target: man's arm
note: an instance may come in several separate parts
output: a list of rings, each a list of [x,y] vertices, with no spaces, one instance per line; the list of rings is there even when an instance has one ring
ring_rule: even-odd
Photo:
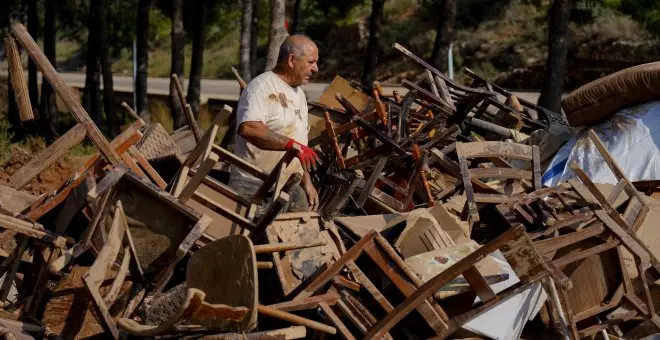
[[[316,211],[319,206],[319,200],[318,193],[312,183],[311,176],[307,171],[303,173],[302,185],[304,190],[307,195],[308,202],[309,206],[308,206],[311,211]]]
[[[274,151],[285,151],[290,138],[288,138],[270,130],[263,122],[255,121],[248,121],[241,124],[238,129],[238,134],[246,140],[260,149]]]
[[[302,166],[305,171],[310,171],[315,168],[317,163],[320,163],[320,159],[316,153],[310,148],[290,138],[281,135],[269,129],[263,122],[257,121],[247,121],[240,124],[238,130],[238,134],[243,138],[260,149],[272,151],[285,151],[297,146],[298,150],[297,156]]]

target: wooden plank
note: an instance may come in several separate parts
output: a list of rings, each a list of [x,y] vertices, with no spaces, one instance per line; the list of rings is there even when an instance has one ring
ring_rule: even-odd
[[[1,287],[0,288],[0,301],[6,301],[11,287],[14,282],[14,279],[17,271],[22,260],[23,255],[27,249],[28,245],[28,238],[24,236],[20,236],[17,241],[18,245],[15,249],[12,255],[10,262],[9,269],[5,273],[5,277]]]
[[[204,134],[201,140],[193,149],[188,155],[184,161],[182,167],[193,167],[203,156],[207,156],[209,152],[209,148],[212,148],[214,145],[215,137],[217,133],[218,129],[217,127],[221,124],[222,117],[224,117],[232,114],[232,109],[229,105],[224,105],[220,113],[215,116],[211,124],[211,126]]]
[[[218,162],[219,158],[216,154],[212,152],[209,157],[205,159],[197,170],[195,174],[186,184],[180,195],[176,197],[182,202],[185,203],[193,196],[205,177],[209,174],[212,169]]]
[[[121,161],[118,155],[111,147],[109,143],[81,105],[80,101],[74,96],[70,89],[62,79],[35,42],[22,24],[18,23],[12,25],[12,32],[16,38],[41,71],[43,76],[50,82],[55,92],[73,115],[78,123],[86,123],[87,132],[88,136],[110,164],[117,166],[121,165]]]
[[[487,303],[494,300],[498,299],[498,298],[490,287],[486,280],[481,275],[474,265],[469,268],[469,269],[462,273],[464,277],[469,284],[473,291],[475,291],[483,303]]]
[[[462,155],[469,159],[474,158],[501,157],[532,161],[533,159],[533,147],[523,144],[494,141],[480,141],[482,142],[457,143],[457,153],[459,149]]]
[[[572,263],[603,252],[617,247],[619,245],[619,241],[615,240],[581,251],[577,253],[572,254],[553,261],[554,265],[558,267],[558,268],[562,268]]]
[[[14,217],[0,214],[0,226],[3,228],[8,229],[20,234],[46,242],[51,243],[57,247],[62,248],[66,248],[66,239],[45,229],[38,224],[32,224],[32,225]]]
[[[324,116],[326,127],[326,131],[336,157],[337,162],[340,169],[345,169],[346,167],[342,153],[338,141],[337,136],[334,129],[333,124],[328,111],[324,111]]]
[[[306,241],[289,242],[281,243],[277,243],[258,245],[254,246],[256,254],[278,252],[299,249],[317,247],[326,245],[327,241],[323,239],[315,241],[310,242]]]
[[[34,178],[70,151],[70,149],[79,144],[85,139],[87,129],[84,123],[79,123],[34,157],[10,177],[9,180],[12,186],[17,189],[21,189],[26,185]]]
[[[348,340],[352,340],[356,339],[350,332],[346,326],[339,318],[334,312],[328,304],[322,301],[319,305],[320,308],[323,312],[329,319],[332,324],[338,329],[339,333],[343,338]]]
[[[261,314],[282,320],[295,324],[304,326],[309,328],[333,335],[337,333],[337,329],[333,327],[305,318],[286,312],[268,307],[259,304],[258,309],[259,314]]]
[[[353,261],[349,261],[346,266],[352,273],[355,277],[358,282],[365,288],[382,308],[388,313],[394,310],[394,308],[391,304],[366,275]]]
[[[339,295],[335,292],[328,292],[328,293],[294,301],[287,301],[267,306],[276,309],[287,312],[291,312],[312,309],[318,307],[319,303],[323,302],[329,306],[335,305],[339,299]]]
[[[530,171],[520,169],[510,168],[473,168],[468,170],[471,178],[504,178],[508,179],[529,180],[533,180],[533,173]]]
[[[459,275],[492,252],[500,248],[510,241],[524,235],[524,227],[515,227],[509,229],[493,240],[467,256],[449,268],[425,283],[396,308],[393,312],[390,312],[383,318],[370,331],[365,337],[365,339],[378,339],[382,337],[393,327],[421,303],[422,303],[438,289],[455,277]]]
[[[357,258],[365,247],[374,239],[377,233],[373,231],[365,236],[345,253],[334,263],[309,284],[306,288],[299,293],[293,300],[300,300],[312,296],[316,291],[320,289],[334,277],[338,275],[347,263],[351,262]]]
[[[109,290],[103,299],[104,303],[108,306],[112,306],[114,303],[118,295],[128,273],[130,263],[131,259],[130,247],[126,246],[124,249],[124,255],[118,272]],[[125,229],[128,230],[128,228]]]
[[[567,246],[581,241],[601,234],[605,229],[603,225],[586,228],[582,230],[544,240],[539,241],[534,243],[535,246],[540,253],[545,254],[552,252]]]
[[[343,313],[358,329],[362,334],[366,334],[368,329],[365,320],[361,320],[355,312],[348,306],[346,302],[339,300],[337,304],[339,308]]]
[[[14,39],[10,34],[5,37],[5,42],[6,54],[9,66],[9,74],[11,78],[11,85],[14,90],[15,100],[18,107],[19,115],[21,121],[27,121],[32,120],[35,118],[33,113],[26,81],[18,48]]]
[[[264,213],[261,217],[255,224],[254,229],[251,234],[250,237],[254,238],[257,237],[263,233],[269,225],[273,222],[284,207],[285,204],[289,202],[289,197],[288,193],[282,191],[279,195],[266,209]]]
[[[193,199],[201,204],[214,211],[233,222],[237,224],[242,228],[250,230],[255,230],[256,226],[250,221],[244,217],[229,209],[223,205],[202,194],[195,192]]]
[[[218,181],[210,176],[203,177],[202,183],[207,186],[232,200],[237,202],[242,205],[247,206],[251,204],[249,201],[241,196],[233,189],[225,184]],[[194,177],[197,172],[196,170],[190,169],[188,173]]]
[[[434,76],[436,84],[438,85],[439,97],[445,100],[449,106],[452,110],[456,111],[456,108],[451,97],[448,87],[444,79],[440,78],[440,77],[436,75]]]
[[[368,255],[404,296],[410,296],[417,288],[412,282],[406,279],[406,274],[401,271],[396,264],[393,264],[391,260],[388,261],[378,249],[376,243],[372,243],[364,249]],[[440,331],[447,328],[446,324],[441,319],[436,313],[429,302],[426,301],[417,307],[418,312],[433,329]]]
[[[165,190],[167,186],[167,184],[158,173],[151,165],[148,160],[144,157],[134,145],[131,145],[128,150],[131,157],[135,159],[140,166],[144,169],[149,176],[153,183],[155,183],[160,189]]]
[[[631,227],[611,205],[607,200],[607,199],[600,191],[583,170],[578,166],[576,162],[572,161],[569,166],[575,173],[582,183],[575,180],[576,179],[569,180],[569,183],[578,194],[580,196],[585,200],[590,202],[593,201],[590,197],[589,193],[594,197],[602,207],[615,221],[621,225],[629,228]]]
[[[375,185],[377,180],[381,177],[381,173],[388,161],[388,157],[384,156],[379,158],[376,164],[372,169],[372,172],[367,181],[357,201],[356,200],[356,204],[358,208],[362,208],[366,202],[367,199],[370,195]]]
[[[620,167],[611,155],[593,129],[589,129],[588,134],[589,137],[599,151],[601,155],[619,181],[622,181],[626,183],[625,189],[629,196],[637,198],[640,202],[644,202],[644,200],[640,193],[639,193],[625,175],[624,171]]]
[[[652,254],[645,247],[643,243],[635,236],[631,236],[631,233],[629,233],[618,224],[607,214],[602,210],[597,210],[595,213],[598,218],[604,223],[606,227],[616,235],[617,235],[623,245],[635,255],[640,258],[641,262],[648,265],[651,265],[651,258]]]
[[[349,289],[355,292],[360,292],[361,286],[359,283],[355,282],[344,277],[340,275],[333,278],[332,281],[334,285],[344,288]]]
[[[221,160],[229,162],[247,172],[251,175],[255,177],[264,181],[268,179],[269,174],[265,172],[261,169],[250,163],[242,159],[230,152],[214,144],[211,150],[219,155]]]

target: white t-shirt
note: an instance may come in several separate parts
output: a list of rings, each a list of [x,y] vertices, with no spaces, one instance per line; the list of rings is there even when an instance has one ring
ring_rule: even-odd
[[[268,71],[253,79],[243,92],[239,100],[236,117],[236,130],[243,122],[258,121],[267,125],[269,129],[281,135],[294,139],[302,144],[307,145],[308,141],[308,109],[305,94],[300,87],[292,88],[275,73]],[[236,134],[236,140],[234,148],[234,154],[264,170],[270,172],[280,160],[285,153],[284,151],[270,151],[260,149]],[[251,196],[255,193],[262,181],[232,165],[229,185],[236,190],[239,194]],[[293,162],[292,166],[297,166],[301,175],[303,170],[297,158]]]

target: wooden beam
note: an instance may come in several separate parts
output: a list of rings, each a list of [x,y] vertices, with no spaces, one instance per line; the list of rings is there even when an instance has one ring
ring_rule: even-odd
[[[11,78],[11,85],[14,90],[16,104],[17,104],[21,121],[28,121],[34,119],[29,93],[23,70],[19,51],[15,41],[11,35],[7,35],[5,38],[6,55],[8,60],[9,68],[9,74]]]
[[[15,189],[21,189],[26,185],[34,178],[66,154],[70,149],[79,144],[85,139],[87,131],[86,123],[79,123],[59,138],[52,144],[31,159],[31,160],[12,175],[9,180],[12,185]]]
[[[74,95],[36,43],[26,30],[25,26],[20,23],[15,23],[12,27],[12,32],[22,46],[41,71],[44,78],[48,80],[59,97],[74,117],[78,123],[86,123],[88,137],[99,150],[106,160],[111,164],[117,166],[122,164],[119,156],[113,149],[108,141],[91,119],[82,106],[79,100]]]
[[[305,326],[309,328],[333,335],[337,333],[336,328],[305,318],[286,312],[265,306],[259,304],[258,308],[258,312],[261,314],[282,320],[295,324]]]

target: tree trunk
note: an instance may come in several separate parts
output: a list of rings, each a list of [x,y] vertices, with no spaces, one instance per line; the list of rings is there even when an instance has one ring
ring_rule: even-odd
[[[302,0],[295,0],[294,9],[293,21],[291,30],[291,34],[296,34],[300,33],[300,29],[302,17],[301,16]]]
[[[37,77],[37,65],[28,57],[28,88],[31,106],[35,111],[39,106],[39,93]],[[27,23],[28,32],[36,42],[39,38],[39,31],[40,25],[37,4],[37,0],[28,0],[27,3],[28,25]]]
[[[90,11],[88,19],[88,39],[87,43],[86,76],[83,102],[86,110],[96,125],[102,128],[100,97],[100,77],[98,61],[99,56],[98,31],[97,18],[94,6],[90,6]]]
[[[148,76],[149,29],[149,14],[151,7],[151,0],[139,0],[138,4],[136,48],[137,69],[136,82],[136,107],[138,115],[144,120],[150,122],[150,116],[148,108],[147,82]]]
[[[570,0],[555,0],[549,11],[548,55],[546,65],[546,69],[544,81],[540,96],[538,101],[538,105],[558,113],[561,113],[561,99],[563,91],[563,86],[567,71],[568,35],[568,26],[571,7],[572,4]]]
[[[24,133],[17,104],[15,95],[11,81],[11,75],[8,71],[7,81],[8,119],[10,125],[10,129],[13,134],[12,142],[23,139]],[[7,15],[7,21],[8,27],[7,32],[9,32],[11,25],[19,21],[22,16],[20,2],[16,1],[8,2]]]
[[[270,0],[270,22],[269,37],[268,50],[265,70],[270,71],[275,67],[279,53],[279,49],[287,34],[285,27],[285,0]]]
[[[197,117],[199,112],[201,85],[201,81],[203,66],[203,60],[206,32],[206,11],[205,0],[198,0],[197,3],[196,15],[194,29],[192,51],[191,64],[187,96],[187,102],[191,107],[193,114]]]
[[[170,74],[175,74],[183,87],[184,59],[185,35],[183,25],[183,0],[172,0],[172,10],[171,47],[171,70]],[[174,81],[170,79],[170,106],[175,130],[186,125],[186,121],[175,86]]]
[[[241,22],[240,53],[239,51],[239,72],[246,82],[251,80],[251,62],[250,58],[251,54],[250,46],[251,42],[251,30],[253,11],[253,7],[252,0],[243,0],[243,8]],[[258,3],[258,0],[254,1]]]
[[[252,0],[252,19],[250,31],[250,70],[251,79],[252,77],[256,77],[260,72],[260,68],[257,62],[258,60],[257,56],[258,46],[259,30],[258,26],[259,20],[259,0]]]
[[[434,66],[440,71],[447,70],[447,61],[448,63],[447,51],[454,37],[454,29],[457,9],[456,4],[456,0],[442,0],[442,10],[437,25],[437,31],[432,52],[431,60]]]
[[[48,81],[42,81],[41,90],[40,108],[39,110],[42,127],[43,132],[51,139],[58,136],[54,126],[58,113],[56,103],[56,97],[52,87]],[[44,23],[44,34],[43,38],[44,50],[44,54],[55,68],[57,67],[56,58],[56,22],[57,0],[45,0],[44,8],[46,13]]]
[[[119,134],[119,125],[115,106],[113,86],[113,81],[112,66],[110,60],[108,33],[107,10],[107,0],[96,0],[96,9],[98,18],[97,22],[98,24],[100,61],[103,77],[103,99],[104,111],[107,121],[109,135],[113,137]]]
[[[379,49],[380,29],[383,13],[383,9],[385,0],[372,0],[372,11],[369,26],[369,37],[362,79],[362,84],[370,89],[376,77],[375,76],[378,59]]]

